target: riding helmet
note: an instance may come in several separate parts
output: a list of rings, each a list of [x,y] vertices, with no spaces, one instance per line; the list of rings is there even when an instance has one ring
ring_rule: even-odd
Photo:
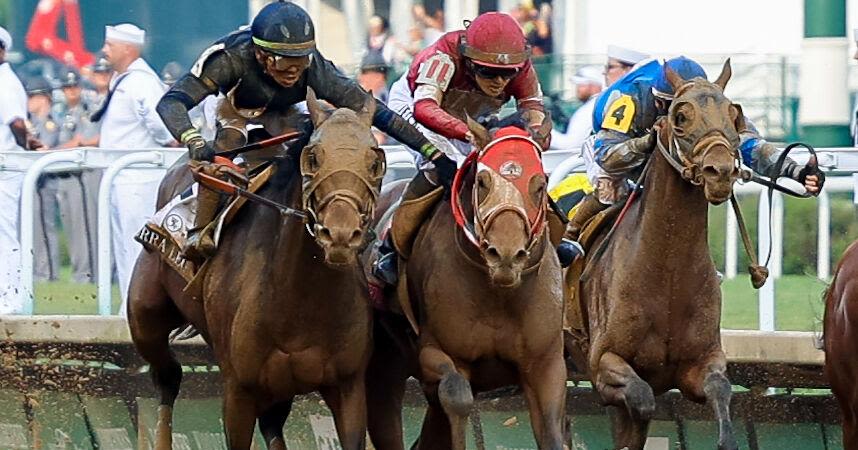
[[[507,69],[515,69],[520,68],[526,63],[530,56],[530,49],[521,28],[514,18],[508,14],[497,12],[488,12],[481,15],[466,25],[466,30],[460,42],[460,50],[462,54],[476,64],[491,67]]]
[[[258,13],[251,24],[252,38],[255,45],[265,51],[287,57],[302,57],[310,54],[316,49],[315,40],[314,25],[308,13],[299,6],[290,2],[279,1],[267,5]]]
[[[668,60],[663,64],[663,68],[658,77],[654,80],[653,91],[656,96],[669,100],[672,99],[674,94],[674,89],[667,77],[666,72],[666,68],[670,68],[684,80],[689,80],[699,77],[705,79],[707,76],[703,68],[696,62],[684,56],[681,56]]]

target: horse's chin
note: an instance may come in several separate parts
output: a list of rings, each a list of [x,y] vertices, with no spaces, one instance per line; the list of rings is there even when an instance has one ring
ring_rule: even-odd
[[[512,289],[518,287],[521,283],[522,270],[520,268],[508,266],[489,266],[489,274],[492,285],[506,289]]]
[[[729,199],[732,193],[732,184],[719,185],[716,187],[711,187],[707,183],[704,186],[704,194],[707,201],[715,206],[723,203]]]
[[[323,251],[326,265],[332,268],[339,269],[344,269],[357,263],[357,254],[355,249],[345,246],[323,246]]]

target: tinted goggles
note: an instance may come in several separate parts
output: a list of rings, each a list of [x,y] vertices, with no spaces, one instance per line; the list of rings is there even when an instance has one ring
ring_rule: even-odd
[[[481,78],[490,79],[494,79],[499,77],[503,79],[508,80],[516,76],[521,70],[517,68],[500,68],[484,66],[478,64],[470,63],[471,67],[474,73]]]

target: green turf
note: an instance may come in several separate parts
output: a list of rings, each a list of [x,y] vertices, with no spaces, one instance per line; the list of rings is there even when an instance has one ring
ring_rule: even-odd
[[[777,330],[817,331],[821,329],[821,320],[823,309],[822,293],[826,287],[826,283],[812,276],[796,275],[786,275],[777,280],[775,285],[776,303],[776,326]],[[753,289],[747,276],[740,276],[731,280],[725,280],[722,286],[722,327],[733,329],[758,329],[758,291]]]
[[[820,320],[823,310],[822,293],[827,284],[811,276],[786,275],[776,281],[776,322],[778,330],[816,331],[820,329]],[[79,284],[71,282],[68,268],[62,268],[61,281],[37,283],[36,288],[35,314],[97,314],[97,289],[95,284]],[[740,276],[731,280],[725,280],[722,286],[723,298],[722,327],[734,329],[758,329],[758,291],[753,289],[747,276]],[[113,310],[117,312],[120,300],[118,287],[113,285]]]
[[[59,280],[50,282],[35,282],[35,295],[34,312],[39,315],[62,314],[80,315],[97,314],[98,310],[97,293],[97,285],[88,283],[76,283],[71,281],[70,268],[66,266],[61,268]],[[117,312],[120,302],[119,287],[114,284],[112,288],[113,311]]]

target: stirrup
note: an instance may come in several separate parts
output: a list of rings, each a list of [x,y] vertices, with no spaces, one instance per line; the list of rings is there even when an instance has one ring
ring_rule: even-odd
[[[390,286],[396,285],[398,278],[398,266],[397,262],[398,256],[395,252],[388,252],[390,253],[381,254],[373,264],[372,270],[372,274],[381,281]]]

